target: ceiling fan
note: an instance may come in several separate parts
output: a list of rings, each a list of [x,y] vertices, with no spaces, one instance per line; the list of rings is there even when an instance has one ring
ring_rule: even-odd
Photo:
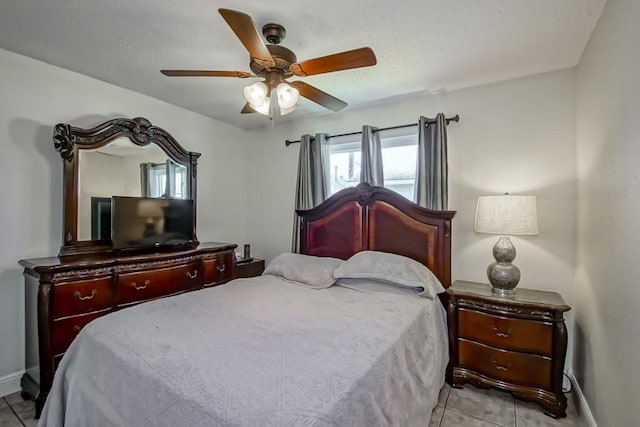
[[[247,102],[241,112],[243,114],[256,112],[266,115],[271,119],[279,112],[282,116],[296,109],[300,95],[332,111],[338,111],[346,107],[347,103],[313,86],[301,81],[288,82],[285,80],[293,76],[301,77],[375,65],[377,61],[374,52],[368,47],[343,52],[299,62],[293,52],[279,44],[286,35],[286,30],[282,25],[271,23],[263,26],[262,33],[269,44],[264,43],[252,18],[247,14],[233,10],[220,8],[219,12],[250,54],[250,68],[253,73],[241,71],[195,70],[161,70],[162,74],[172,77],[191,77],[195,76],[216,77],[263,78],[264,80],[245,87],[244,94]]]

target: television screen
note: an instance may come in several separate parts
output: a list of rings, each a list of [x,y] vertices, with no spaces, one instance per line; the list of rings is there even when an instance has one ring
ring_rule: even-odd
[[[170,245],[184,245],[194,240],[193,201],[181,199],[157,199],[149,198],[113,196],[112,201],[112,209],[111,234],[112,244],[115,249],[165,246]]]

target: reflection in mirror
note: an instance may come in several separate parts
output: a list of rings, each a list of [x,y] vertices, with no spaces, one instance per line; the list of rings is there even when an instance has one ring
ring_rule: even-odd
[[[128,196],[162,198],[187,198],[187,167],[173,162],[161,148],[155,144],[140,146],[134,144],[127,138],[120,138],[98,149],[87,149],[79,150],[78,188],[78,240],[98,240],[111,238],[111,196]]]

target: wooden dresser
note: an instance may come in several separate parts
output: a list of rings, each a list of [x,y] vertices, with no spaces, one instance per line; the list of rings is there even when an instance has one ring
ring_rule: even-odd
[[[23,397],[36,399],[36,416],[39,416],[52,383],[54,373],[63,355],[79,331],[92,320],[116,310],[158,298],[222,284],[236,277],[235,244],[215,243],[201,243],[197,248],[176,252],[166,252],[129,256],[104,256],[73,261],[61,260],[57,257],[21,260],[26,281],[25,299],[26,307],[26,372],[21,381]]]
[[[566,416],[567,401],[562,391],[563,371],[567,345],[567,336],[563,313],[570,310],[558,293],[517,288],[514,296],[502,297],[492,293],[491,285],[457,280],[447,291],[449,297],[448,310],[450,361],[447,371],[447,380],[453,387],[462,387],[466,381],[481,387],[492,387],[510,392],[516,397],[540,403],[545,413],[555,418]]]

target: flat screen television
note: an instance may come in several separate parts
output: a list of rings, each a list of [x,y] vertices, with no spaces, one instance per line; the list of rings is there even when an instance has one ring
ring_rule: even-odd
[[[111,238],[114,249],[139,248],[184,245],[194,241],[194,207],[193,200],[175,199],[158,199],[150,198],[113,196],[111,203]]]

